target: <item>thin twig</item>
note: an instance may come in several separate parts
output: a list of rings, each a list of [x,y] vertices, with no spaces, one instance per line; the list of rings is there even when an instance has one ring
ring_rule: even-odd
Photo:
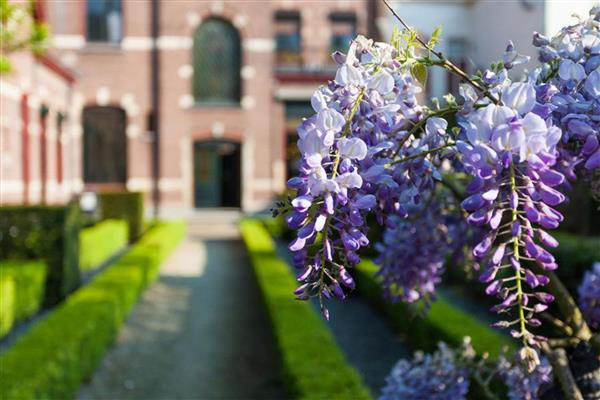
[[[426,49],[437,57],[441,61],[443,66],[460,77],[482,93],[486,97],[496,104],[499,103],[498,99],[491,94],[488,90],[473,80],[463,71],[449,60],[444,57],[442,53],[433,49],[416,34],[416,40]],[[387,0],[382,0],[385,5],[397,20],[401,23],[404,28],[411,29],[405,22],[393,9]]]
[[[547,342],[548,342],[548,345],[552,348],[572,348],[577,346],[582,341],[578,338],[574,337],[568,337],[566,338],[549,338]]]
[[[570,337],[573,336],[573,329],[562,321],[557,318],[556,318],[548,313],[542,313],[541,312],[540,317],[553,325],[558,329],[565,334]]]
[[[543,344],[542,349],[552,365],[554,373],[559,381],[566,400],[584,400],[584,399],[578,387],[569,367],[568,359],[565,350],[561,348],[552,350],[547,344]]]

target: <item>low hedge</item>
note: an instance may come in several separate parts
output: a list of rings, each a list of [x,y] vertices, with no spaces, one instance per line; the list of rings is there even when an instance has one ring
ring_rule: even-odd
[[[310,303],[294,300],[292,293],[297,283],[286,263],[277,257],[274,243],[262,223],[256,220],[242,220],[241,230],[273,329],[281,356],[286,380],[291,393],[298,399],[370,399],[371,395],[355,369],[349,365],[320,316],[315,312]]]
[[[98,223],[90,227],[82,229],[80,235],[80,271],[88,271],[96,268],[119,250],[127,245],[128,241],[128,223],[124,220],[119,220],[109,219]]]
[[[92,373],[107,348],[114,339],[125,318],[143,289],[156,274],[162,261],[177,244],[183,236],[186,227],[181,223],[161,223],[151,230],[125,255],[93,279],[91,283],[76,292],[24,335],[0,357],[0,392],[5,399],[68,399],[73,398],[81,382]]]
[[[139,238],[143,232],[144,226],[144,198],[142,192],[100,192],[98,195],[100,214],[101,220],[112,219],[123,219],[128,222],[129,230],[129,241],[133,242]]]
[[[79,206],[74,202],[65,206],[0,206],[0,260],[44,260],[48,268],[45,290],[44,305],[52,305],[57,303],[78,287],[80,283],[79,262]]]
[[[358,293],[384,314],[387,319],[399,333],[403,333],[404,339],[412,348],[427,351],[434,351],[439,341],[455,345],[461,345],[464,336],[471,337],[474,349],[481,354],[488,352],[492,358],[497,357],[506,345],[510,349],[515,349],[515,344],[509,338],[494,330],[468,313],[446,301],[443,296],[438,295],[437,300],[432,303],[425,317],[416,316],[411,306],[404,303],[390,303],[383,298],[382,290],[379,283],[374,275],[378,268],[372,261],[363,261],[355,269],[355,277]]]
[[[12,328],[14,324],[14,312],[15,290],[15,283],[11,276],[0,275],[0,338],[4,337]]]
[[[10,321],[13,323],[21,322],[36,313],[40,308],[42,304],[44,296],[44,291],[47,269],[43,261],[9,261],[7,262],[0,262],[0,280],[13,282],[13,288],[5,291],[0,292],[0,300],[5,303],[13,305],[0,310],[3,327],[8,326],[9,330],[12,324],[8,325],[3,321]],[[8,333],[4,329],[0,329],[1,332]]]

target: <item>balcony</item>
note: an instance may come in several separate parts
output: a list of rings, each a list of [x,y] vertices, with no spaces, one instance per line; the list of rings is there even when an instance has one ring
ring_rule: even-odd
[[[334,78],[337,66],[331,57],[331,50],[327,47],[320,47],[318,48],[304,48],[299,51],[291,51],[279,50],[276,52],[275,69],[275,75],[278,81],[283,82],[324,82]]]

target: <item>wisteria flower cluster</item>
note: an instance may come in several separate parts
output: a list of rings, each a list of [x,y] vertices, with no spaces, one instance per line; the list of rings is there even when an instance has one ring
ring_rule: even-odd
[[[388,300],[410,302],[433,299],[447,261],[459,248],[470,246],[486,293],[499,299],[491,310],[502,317],[494,326],[507,329],[522,342],[520,361],[528,374],[539,371],[539,378],[531,377],[518,391],[545,381],[546,367],[538,352],[547,344],[537,329],[558,293],[549,290],[550,277],[559,266],[550,250],[560,244],[548,231],[558,228],[565,217],[555,208],[567,200],[570,179],[600,177],[600,7],[595,7],[588,18],[564,29],[552,40],[535,33],[534,44],[539,47],[542,64],[522,82],[510,79],[511,68],[529,62],[510,41],[500,62],[470,77],[433,50],[439,31],[425,44],[412,29],[392,38],[391,44],[374,42],[359,35],[351,44],[347,54],[335,53],[333,57],[339,67],[334,79],[316,91],[310,101],[316,114],[304,120],[298,130],[298,146],[302,156],[298,175],[287,182],[296,193],[285,208],[286,222],[297,235],[290,245],[300,284],[295,293],[298,299],[319,298],[324,317],[330,318],[324,300],[334,297],[342,299],[356,286],[349,269],[360,262],[360,251],[371,244],[367,221],[384,227],[382,237],[376,241],[378,276]],[[418,103],[427,67],[439,64],[465,81],[456,97],[448,95],[442,108],[438,100],[432,109]],[[581,307],[587,312],[590,325],[597,328],[597,272],[588,274],[580,292]],[[415,359],[415,383],[431,363],[442,372],[450,367],[445,349],[439,355]],[[398,363],[389,394],[408,386],[409,362]],[[469,380],[461,380],[452,396],[459,399]],[[508,381],[521,379],[517,370],[503,374]],[[474,244],[468,241],[475,236],[482,236]],[[576,340],[592,335],[587,331]]]
[[[447,204],[449,197],[443,198],[448,193],[440,193],[426,203],[426,207],[420,207],[419,211],[412,213],[413,218],[407,219],[397,215],[393,215],[387,219],[386,226],[382,242],[376,244],[375,249],[380,253],[374,261],[381,266],[376,275],[380,278],[385,297],[392,301],[402,301],[411,302],[435,296],[436,285],[440,282],[445,262],[449,256],[458,252],[467,232],[467,226],[463,219]]]
[[[505,385],[509,400],[539,400],[544,391],[552,386],[553,378],[551,365],[545,357],[541,358],[539,364],[531,371],[524,370],[518,353],[509,357],[503,355],[495,362],[477,357],[469,338],[465,338],[461,346],[454,349],[442,342],[438,343],[438,350],[429,355],[417,351],[412,360],[402,359],[395,365],[386,379],[386,383],[382,390],[380,400],[416,399],[431,400],[457,400],[466,399],[473,379],[478,376],[480,385],[482,381],[496,378]]]
[[[532,345],[540,338],[530,333],[528,326],[538,326],[542,323],[534,315],[545,310],[554,297],[538,288],[548,283],[548,278],[543,274],[536,273],[526,262],[534,262],[543,270],[553,270],[557,268],[554,257],[538,243],[554,248],[559,243],[545,230],[556,228],[562,220],[562,215],[552,207],[561,204],[566,197],[555,188],[564,181],[564,176],[554,169],[556,162],[555,150],[561,131],[536,112],[536,92],[533,83],[508,83],[499,91],[501,104],[492,104],[473,110],[460,123],[464,133],[464,139],[457,142],[458,151],[462,154],[465,170],[474,177],[467,187],[468,196],[461,204],[469,214],[467,220],[471,225],[488,227],[488,232],[481,242],[474,247],[473,252],[476,257],[484,259],[487,266],[479,280],[487,284],[486,293],[497,297],[502,301],[492,309],[501,315],[516,307],[518,315],[513,319],[500,321],[496,325],[502,327],[518,326],[513,332],[513,336],[522,338],[525,344]]]
[[[401,359],[393,368],[390,374],[386,379],[386,384],[382,390],[380,400],[412,399],[417,400],[457,400],[466,399],[470,384],[468,368],[464,365],[460,365],[465,359],[474,358],[474,352],[468,341],[461,349],[455,350],[449,347],[441,341],[438,346],[438,350],[430,355],[422,352],[416,352],[412,360]]]
[[[384,167],[389,161],[388,154],[395,151],[394,142],[403,139],[402,135],[421,118],[422,113],[415,96],[421,89],[395,58],[397,50],[386,44],[378,43],[359,37],[353,42],[347,55],[334,54],[334,58],[340,65],[335,80],[315,93],[311,102],[316,114],[304,121],[298,130],[298,146],[302,155],[300,176],[290,180],[287,185],[296,190],[296,197],[290,202],[294,210],[286,216],[289,228],[298,230],[297,238],[288,247],[295,253],[294,260],[300,271],[298,279],[302,283],[295,294],[301,299],[316,295],[320,298],[345,297],[343,286],[352,290],[354,283],[345,266],[359,263],[358,249],[369,244],[364,214],[375,209],[379,209],[379,214],[400,212],[400,197],[406,197],[408,192],[400,190],[399,180],[406,187],[427,187],[428,183],[410,181],[407,175],[392,177],[393,171]],[[418,188],[413,188],[409,201],[418,201]],[[410,168],[421,170],[428,167],[420,160]],[[327,317],[328,313],[323,305],[323,312]],[[412,146],[409,151],[414,151],[418,147]],[[421,144],[420,149],[430,144]]]
[[[586,272],[582,281],[578,289],[580,307],[589,325],[595,329],[600,329],[600,262],[595,262],[593,265],[591,270]]]
[[[551,38],[546,37],[538,33],[534,35],[533,44],[540,48],[540,60],[544,63],[538,71],[538,80],[542,82],[537,91],[539,100],[547,104],[544,109],[551,115],[556,125],[561,127],[563,132],[560,149],[562,167],[569,178],[575,181],[577,171],[587,175],[600,167],[600,5],[590,11],[590,17],[574,25],[563,28],[558,34]]]
[[[523,368],[522,364],[519,359],[511,361],[504,357],[500,357],[497,366],[497,373],[505,383],[508,390],[508,398],[511,400],[538,400],[544,389],[548,387],[553,380],[552,373],[552,368],[548,360],[544,357],[541,358],[539,363],[532,371],[528,371]]]

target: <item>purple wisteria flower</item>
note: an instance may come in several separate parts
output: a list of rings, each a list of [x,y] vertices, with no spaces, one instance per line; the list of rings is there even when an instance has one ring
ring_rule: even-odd
[[[552,368],[548,360],[544,356],[539,360],[533,370],[529,371],[523,367],[521,360],[516,356],[517,360],[512,362],[503,357],[498,358],[497,371],[505,383],[508,389],[508,398],[511,400],[538,400],[543,392],[544,388],[549,386],[552,381]]]
[[[538,33],[534,34],[533,44],[540,48],[539,57],[544,64],[537,70],[534,76],[540,84],[537,90],[538,99],[551,114],[555,124],[563,129],[563,133],[559,148],[560,152],[560,166],[569,179],[575,180],[577,173],[589,176],[600,168],[600,6],[596,6],[590,12],[590,17],[574,25],[563,28],[557,35],[550,39]]]
[[[591,270],[586,272],[582,281],[578,289],[579,299],[579,305],[588,324],[594,329],[600,329],[600,262],[595,262],[593,265]]]
[[[470,357],[474,356],[472,348],[460,350],[453,350],[443,343],[439,343],[437,351],[432,354],[425,354],[421,352],[416,352],[412,360],[401,360],[395,365],[390,374],[386,379],[386,383],[379,400],[401,400],[405,399],[422,400],[458,400],[465,399],[469,390],[469,370],[458,361],[459,358]]]
[[[421,207],[419,211],[410,214],[419,216],[413,220],[406,219],[394,214],[388,219],[382,242],[374,245],[379,254],[374,261],[381,266],[377,273],[384,291],[384,296],[391,301],[401,301],[412,302],[422,299],[427,300],[435,295],[436,286],[441,280],[444,264],[448,256],[457,252],[459,245],[465,240],[467,227],[464,221],[448,204],[448,194],[444,193],[427,202],[427,207]]]
[[[299,270],[298,279],[302,284],[295,293],[300,300],[317,295],[320,299],[333,297],[345,298],[345,289],[354,289],[354,283],[346,268],[359,262],[358,250],[369,244],[364,214],[378,208],[381,213],[398,208],[399,186],[385,167],[398,136],[422,117],[415,95],[421,90],[412,78],[395,58],[397,50],[387,44],[375,43],[360,36],[351,45],[347,56],[337,53],[333,55],[339,66],[335,79],[314,93],[311,102],[316,114],[304,121],[298,129],[298,146],[302,155],[299,175],[288,182],[289,187],[296,190],[296,196],[291,202],[293,211],[286,216],[288,226],[297,232],[297,237],[288,247],[295,253],[294,261]],[[328,318],[328,313],[321,300],[323,314]]]
[[[564,176],[555,170],[557,152],[556,146],[561,136],[561,130],[553,126],[550,118],[544,118],[536,109],[536,87],[530,82],[512,83],[507,79],[492,91],[500,98],[500,104],[490,104],[470,112],[460,122],[463,131],[462,138],[457,144],[465,169],[473,178],[467,187],[468,197],[460,204],[469,214],[467,219],[470,224],[487,228],[488,232],[481,242],[474,247],[473,254],[487,266],[479,279],[487,285],[485,293],[498,297],[500,303],[491,310],[509,317],[496,323],[497,327],[514,327],[511,333],[522,340],[526,347],[533,345],[542,338],[530,332],[530,328],[539,326],[542,322],[534,315],[547,309],[547,304],[554,298],[539,289],[550,281],[545,275],[533,270],[530,264],[535,263],[543,270],[553,270],[557,268],[554,257],[541,246],[556,247],[559,243],[545,230],[556,228],[564,217],[552,207],[564,202],[565,196],[555,188],[564,181]],[[511,315],[513,308],[517,314]]]

